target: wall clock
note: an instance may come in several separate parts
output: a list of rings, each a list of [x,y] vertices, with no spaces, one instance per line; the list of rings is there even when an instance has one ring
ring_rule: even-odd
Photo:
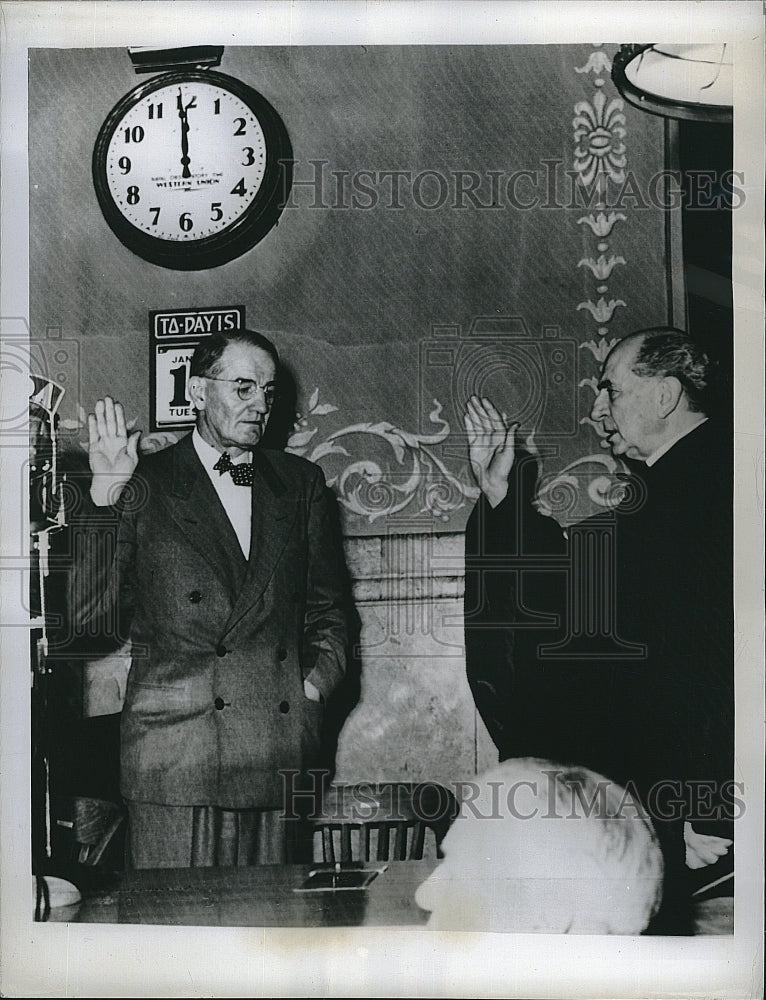
[[[159,75],[136,86],[115,105],[100,129],[93,152],[92,167],[94,186],[104,217],[116,236],[133,252],[154,264],[183,271],[215,267],[238,257],[262,239],[277,222],[289,194],[292,176],[292,148],[287,130],[278,113],[262,95],[235,78],[209,70],[181,69]]]

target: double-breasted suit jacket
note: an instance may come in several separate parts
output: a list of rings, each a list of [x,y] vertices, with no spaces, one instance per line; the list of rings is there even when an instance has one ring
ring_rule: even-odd
[[[255,449],[252,494],[252,539],[248,559],[188,435],[172,448],[143,458],[114,508],[98,508],[86,499],[75,549],[71,605],[78,628],[115,628],[131,641],[132,659],[121,723],[121,789],[127,800],[174,805],[214,805],[226,808],[277,808],[283,801],[282,769],[301,770],[312,765],[317,755],[323,707],[305,697],[303,683],[307,677],[326,700],[344,675],[346,647],[346,617],[343,556],[331,516],[331,500],[320,469],[306,460],[279,452]]]

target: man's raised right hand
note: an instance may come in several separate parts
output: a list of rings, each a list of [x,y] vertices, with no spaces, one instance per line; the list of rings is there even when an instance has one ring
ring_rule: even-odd
[[[506,496],[508,487],[507,481],[515,459],[515,436],[520,424],[516,423],[509,424],[506,416],[498,411],[489,399],[472,395],[468,402],[464,420],[468,438],[471,466],[478,484],[492,506],[496,507]]]
[[[94,413],[88,415],[89,445],[89,460],[92,473],[91,497],[96,506],[114,505],[123,488],[131,478],[138,464],[138,444],[141,432],[135,431],[128,433],[122,405],[108,396],[97,401]]]

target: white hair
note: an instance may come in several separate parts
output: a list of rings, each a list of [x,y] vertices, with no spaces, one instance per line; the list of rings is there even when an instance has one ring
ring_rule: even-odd
[[[453,879],[464,878],[474,894],[483,885],[490,929],[582,933],[640,934],[661,905],[663,858],[652,823],[639,804],[623,787],[586,768],[561,764],[539,758],[512,758],[487,771],[477,780],[478,796],[465,803],[444,844]],[[521,908],[532,926],[519,926]],[[493,824],[478,829],[478,821]]]

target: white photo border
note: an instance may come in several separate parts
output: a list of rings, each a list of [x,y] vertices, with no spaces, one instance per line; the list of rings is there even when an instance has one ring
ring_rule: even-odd
[[[1,61],[0,98],[2,205],[0,312],[4,337],[28,320],[27,48],[213,43],[226,45],[469,44],[571,43],[577,41],[710,41],[730,38],[735,47],[734,167],[744,172],[745,203],[733,215],[733,286],[735,309],[735,572],[737,717],[736,730],[737,780],[745,782],[747,810],[737,824],[737,887],[733,938],[618,938],[577,936],[440,934],[410,928],[326,930],[33,924],[27,783],[17,778],[29,770],[29,653],[17,554],[26,546],[17,490],[27,453],[25,441],[2,445],[2,622],[0,657],[0,821],[1,902],[0,991],[3,996],[256,996],[750,997],[760,995],[763,979],[763,707],[764,233],[764,21],[760,2],[490,2],[323,2],[103,0],[94,3],[0,2]]]

